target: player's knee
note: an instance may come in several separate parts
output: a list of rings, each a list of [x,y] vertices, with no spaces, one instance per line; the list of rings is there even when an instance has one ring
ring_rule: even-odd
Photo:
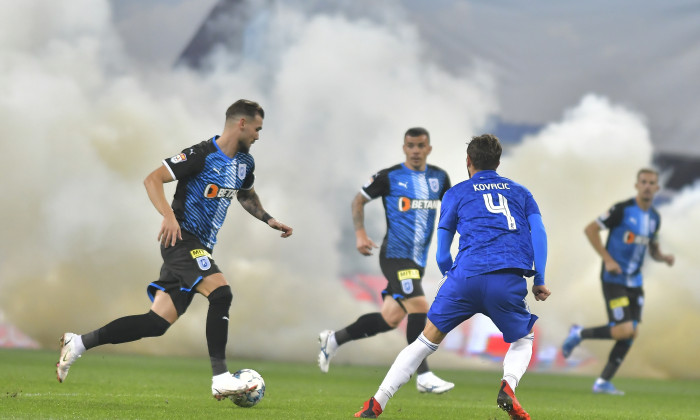
[[[169,322],[154,312],[150,310],[147,315],[149,320],[148,336],[156,337],[161,336],[168,330],[171,325]]]
[[[630,327],[625,328],[622,333],[622,340],[631,340],[635,338],[636,336],[636,329],[632,326],[628,326]]]
[[[207,298],[209,301],[210,305],[214,305],[221,306],[230,307],[233,297],[230,286],[226,284],[225,286],[221,286],[211,292]]]
[[[403,319],[405,315],[404,313],[399,314],[401,315],[395,314],[386,314],[382,313],[382,317],[385,323],[392,329],[396,329]]]

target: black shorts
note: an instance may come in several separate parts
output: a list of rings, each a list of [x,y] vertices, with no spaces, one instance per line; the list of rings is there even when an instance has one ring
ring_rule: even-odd
[[[387,287],[382,292],[382,297],[390,296],[399,301],[403,299],[420,296],[424,296],[421,280],[425,269],[409,259],[384,258],[380,255],[380,267],[388,282]]]
[[[161,268],[159,280],[148,284],[147,291],[149,298],[153,301],[157,290],[162,290],[170,295],[179,316],[185,313],[196,292],[194,288],[204,277],[221,272],[211,256],[211,251],[202,245],[198,238],[186,231],[182,231],[182,240],[178,240],[175,245],[166,248],[161,245],[161,254],[164,262]]]
[[[614,325],[629,321],[641,322],[641,318],[644,301],[644,293],[642,287],[636,287],[632,288],[612,283],[603,282],[602,287],[609,319],[610,325]]]

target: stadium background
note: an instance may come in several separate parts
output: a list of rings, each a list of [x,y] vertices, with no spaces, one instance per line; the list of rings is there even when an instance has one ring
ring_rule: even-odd
[[[260,101],[267,113],[264,130],[253,150],[257,165],[256,188],[269,212],[295,228],[294,237],[285,241],[233,205],[214,255],[235,290],[229,352],[236,356],[313,362],[317,352],[316,335],[320,329],[340,327],[373,307],[373,302],[357,302],[342,280],[358,274],[379,275],[377,260],[356,255],[349,211],[350,199],[373,171],[402,160],[401,135],[408,126],[422,125],[430,129],[434,150],[429,161],[446,168],[455,183],[465,179],[465,140],[484,131],[495,131],[507,144],[500,172],[529,186],[540,203],[551,244],[547,278],[554,295],[545,303],[530,302],[532,310],[540,316],[539,349],[558,346],[572,322],[603,323],[605,319],[598,279],[599,261],[582,234],[583,227],[615,201],[632,196],[636,169],[654,163],[661,167],[667,187],[660,198],[662,249],[677,256],[675,268],[649,263],[645,269],[647,302],[641,334],[620,375],[700,378],[700,364],[694,354],[700,343],[693,327],[700,322],[700,264],[695,256],[700,228],[700,185],[696,181],[700,158],[698,100],[692,89],[700,58],[696,19],[700,10],[683,1],[566,4],[538,1],[531,4],[447,1],[423,2],[339,2],[332,7],[321,1],[68,1],[57,4],[40,0],[2,4],[0,32],[0,128],[5,174],[0,178],[3,243],[0,247],[0,316],[6,325],[14,325],[48,349],[65,329],[83,333],[125,313],[142,313],[147,307],[145,284],[156,277],[160,259],[155,238],[160,221],[140,182],[165,157],[221,131],[224,108],[240,96]],[[192,308],[164,337],[97,351],[206,355],[203,325],[207,305],[197,298]],[[337,362],[388,364],[405,342],[401,334],[393,333],[344,348]],[[585,342],[576,367],[554,362],[554,367],[595,375],[610,344]],[[435,366],[496,368],[497,362],[446,351],[433,356]],[[368,229],[378,241],[385,230],[380,203],[373,203],[367,210]],[[430,296],[440,279],[435,265],[429,264],[425,282]]]

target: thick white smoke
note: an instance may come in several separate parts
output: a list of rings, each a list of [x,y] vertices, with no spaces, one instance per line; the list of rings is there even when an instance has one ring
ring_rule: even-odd
[[[0,184],[3,193],[2,230],[5,239],[0,247],[0,306],[10,320],[48,347],[63,331],[88,332],[118,316],[147,311],[146,284],[157,277],[160,261],[156,238],[161,219],[146,197],[141,181],[165,157],[221,131],[225,107],[240,97],[259,101],[267,111],[264,128],[251,153],[256,157],[256,189],[269,213],[295,228],[294,236],[285,240],[233,204],[213,255],[234,289],[229,350],[232,356],[313,361],[317,351],[315,337],[320,329],[341,327],[373,307],[355,303],[339,282],[340,275],[355,271],[379,273],[376,257],[365,259],[355,252],[349,209],[351,199],[372,172],[403,160],[402,137],[407,127],[420,125],[430,129],[434,151],[428,160],[446,169],[455,183],[465,179],[465,141],[480,131],[497,108],[494,80],[479,67],[454,75],[433,64],[415,29],[386,13],[379,22],[326,14],[310,15],[279,5],[256,22],[255,40],[244,53],[216,51],[202,75],[185,69],[157,72],[135,68],[122,48],[106,1],[70,1],[62,2],[28,1],[2,5],[0,26],[0,141],[8,157]],[[542,318],[543,339],[558,344],[570,322],[605,321],[597,278],[598,262],[582,234],[583,226],[617,200],[633,195],[635,169],[650,163],[651,143],[642,118],[597,96],[587,96],[558,122],[508,151],[500,172],[530,187],[541,205],[550,239],[549,283],[554,293],[551,301],[530,305]],[[690,274],[699,270],[688,254],[693,249],[681,232],[692,232],[698,221],[685,216],[698,213],[698,190],[689,190],[662,209],[662,248],[677,255],[679,266],[669,269],[649,263],[648,307],[641,337],[630,355],[631,367],[638,363],[670,375],[688,375],[679,366],[698,368],[690,353],[668,361],[644,350],[646,337],[668,331],[661,322],[698,316],[698,291],[682,293],[691,287]],[[204,340],[205,300],[198,296],[187,314],[164,336],[109,349],[206,355]],[[339,362],[368,362],[366,354],[373,351],[376,363],[390,362],[405,341],[398,332],[343,348]],[[385,232],[380,202],[368,204],[368,229],[377,242]],[[656,304],[669,295],[653,291],[655,279],[674,284],[675,301]],[[429,284],[438,277],[431,261],[425,281]],[[668,352],[681,347],[668,343]]]
[[[545,303],[530,301],[530,308],[543,318],[540,324],[542,342],[559,345],[573,323],[589,326],[599,326],[608,323],[599,278],[601,261],[583,234],[583,228],[615,203],[634,196],[637,170],[651,165],[652,149],[644,118],[598,95],[587,95],[572,109],[565,112],[561,121],[550,124],[539,133],[510,150],[509,156],[503,160],[500,172],[530,187],[541,208],[549,240],[549,255],[547,269],[547,283],[554,294]],[[648,257],[644,268],[646,303],[638,338],[620,370],[621,375],[638,375],[696,377],[700,372],[700,365],[691,354],[700,341],[685,332],[700,319],[700,289],[693,278],[699,267],[691,252],[697,245],[697,239],[687,233],[700,229],[700,187],[683,190],[671,202],[658,207],[662,217],[660,243],[662,252],[676,254],[676,265],[670,268]],[[600,361],[583,369],[587,372],[598,374],[608,357],[612,341],[583,341],[583,350]]]
[[[14,154],[2,179],[4,232],[1,305],[7,317],[47,346],[64,330],[87,332],[118,316],[147,311],[145,285],[157,277],[160,261],[156,238],[161,218],[150,204],[140,181],[166,157],[221,131],[225,107],[240,97],[258,100],[268,112],[261,138],[251,151],[257,159],[257,190],[269,212],[295,228],[295,235],[287,241],[233,205],[214,255],[234,289],[230,350],[237,356],[313,360],[316,352],[315,336],[321,328],[338,328],[370,308],[357,305],[343,289],[338,276],[362,264],[378,272],[377,263],[356,254],[351,241],[349,252],[339,253],[350,226],[349,204],[356,191],[374,171],[402,160],[402,135],[408,126],[421,125],[432,128],[436,150],[461,144],[496,109],[487,76],[473,70],[474,77],[452,77],[424,60],[424,50],[411,27],[388,21],[383,25],[336,16],[307,16],[283,7],[272,11],[257,32],[263,34],[252,56],[216,52],[205,75],[182,69],[156,74],[133,68],[115,35],[107,2],[70,2],[56,6],[48,2],[5,4],[3,28],[41,26],[43,32],[17,31],[2,50],[2,82],[7,93],[0,99],[3,145]],[[203,337],[205,302],[200,297],[164,338],[120,346],[119,350],[156,352],[166,346],[176,353],[206,353]],[[380,206],[374,202],[375,239],[383,236]],[[358,346],[354,357],[374,346],[370,343]],[[82,11],[67,14],[65,7]],[[384,352],[386,359],[395,352],[391,349]]]

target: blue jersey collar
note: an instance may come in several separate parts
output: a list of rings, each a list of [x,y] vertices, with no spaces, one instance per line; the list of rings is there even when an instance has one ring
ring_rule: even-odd
[[[215,141],[220,137],[220,135],[216,135],[211,139],[219,154],[229,161],[233,161],[235,159],[231,157],[230,157],[223,152],[218,145],[219,144]]]
[[[423,173],[427,172],[428,166],[426,162],[426,169],[422,171],[417,171],[412,169],[407,166],[406,166],[405,162],[402,162],[401,164],[403,168],[404,168],[412,172],[419,173]]]
[[[485,179],[499,177],[498,173],[494,170],[481,170],[472,177],[469,179],[475,179],[473,180],[480,179]]]

